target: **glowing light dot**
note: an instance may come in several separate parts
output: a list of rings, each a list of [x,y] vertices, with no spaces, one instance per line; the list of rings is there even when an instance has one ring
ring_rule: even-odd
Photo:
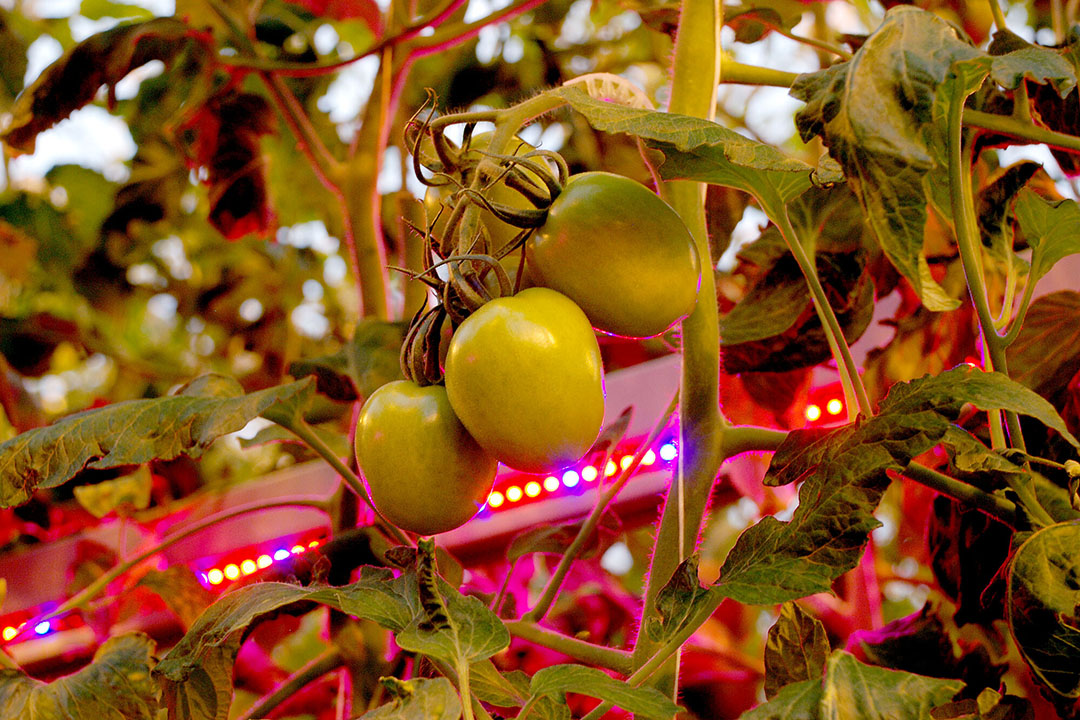
[[[822,413],[820,407],[816,405],[809,405],[805,411],[805,416],[807,420],[812,422],[817,421],[821,417]]]
[[[224,581],[225,577],[223,571],[217,568],[213,568],[207,574],[208,582],[212,585],[219,585]]]
[[[541,487],[539,483],[535,481],[531,481],[525,485],[524,491],[527,496],[532,497],[537,497],[541,491]]]
[[[309,543],[308,544],[308,548],[312,549],[316,548],[320,545],[320,541],[316,540]]]
[[[547,476],[543,482],[543,486],[547,491],[552,492],[556,490],[560,487],[560,483],[559,479],[553,476]]]
[[[245,559],[240,566],[241,572],[245,575],[249,575],[257,571],[258,567],[255,561],[250,559]]]
[[[595,467],[591,466],[587,466],[582,469],[581,474],[581,478],[588,482],[592,482],[596,479],[598,475],[598,471]],[[565,483],[565,476],[564,481]]]
[[[841,412],[843,408],[843,404],[841,400],[834,398],[829,400],[826,406],[827,412],[831,415],[837,415]]]
[[[44,621],[37,624],[34,629],[36,634],[40,635],[44,635],[49,633],[52,629],[50,621]]]
[[[240,575],[240,569],[237,565],[233,564],[228,564],[224,569],[224,575],[227,579],[232,580],[237,579]]]
[[[266,554],[263,554],[258,557],[256,561],[257,566],[261,569],[269,566],[272,564],[273,560],[271,556]]]
[[[290,554],[289,550],[285,549],[277,549],[273,555],[273,559],[276,561],[280,561],[286,559]]]
[[[622,457],[619,463],[620,467],[624,470],[630,466],[633,461],[633,457],[629,455]]]
[[[490,493],[488,499],[488,505],[493,508],[497,508],[503,505],[505,501],[505,499],[502,493],[496,491]]]
[[[562,474],[562,483],[569,489],[578,485],[580,477],[576,471],[568,470]]]
[[[506,490],[506,498],[511,502],[517,502],[522,498],[523,494],[521,488],[517,486],[512,486]]]
[[[9,641],[15,637],[18,633],[17,628],[9,626],[4,628],[2,633],[2,637],[4,641]]]
[[[650,450],[643,456],[641,464],[647,466],[654,464],[656,460],[656,453],[652,450]]]
[[[677,450],[676,446],[670,443],[662,445],[659,451],[660,458],[665,461],[672,461],[677,455]]]
[[[289,550],[293,555],[300,554],[306,551],[305,547],[301,545],[295,545]]]
[[[609,477],[614,475],[617,472],[618,468],[617,464],[613,461],[609,460],[606,465],[604,474]]]

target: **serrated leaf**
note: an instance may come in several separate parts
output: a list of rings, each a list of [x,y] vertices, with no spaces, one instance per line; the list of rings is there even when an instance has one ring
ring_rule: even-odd
[[[656,608],[659,617],[648,621],[645,629],[651,640],[657,643],[662,643],[676,634],[705,607],[710,605],[716,593],[701,585],[698,574],[699,556],[695,553],[680,563],[670,578],[657,595]]]
[[[1003,409],[1030,415],[1056,430],[1075,447],[1077,442],[1049,403],[1003,375],[962,366],[945,373],[895,385],[882,403],[878,415],[833,430],[793,430],[774,454],[765,483],[773,486],[800,482],[799,505],[788,523],[768,516],[741,535],[723,564],[717,584],[723,594],[750,605],[778,603],[829,590],[832,580],[857,564],[869,532],[880,524],[872,514],[889,482],[887,470],[902,471],[913,457],[935,446],[956,421],[966,402],[982,410]]]
[[[752,140],[710,121],[677,114],[638,109],[592,99],[580,89],[570,87],[554,91],[587,119],[591,126],[604,132],[633,134],[665,154],[665,161],[660,167],[660,174],[666,180],[682,179],[717,184],[744,190],[766,201],[773,207],[793,199],[810,187],[813,168],[800,161],[785,155],[772,146]]]
[[[1016,552],[1009,572],[1007,610],[1011,630],[1023,656],[1037,677],[1058,695],[1071,698],[1080,697],[1080,520],[1044,528],[1031,535]]]
[[[1044,397],[1051,398],[1064,389],[1075,374],[1080,371],[1080,292],[1062,290],[1038,298],[1029,306],[1017,339],[1006,349],[1011,377]]]
[[[193,570],[183,565],[174,565],[162,571],[150,570],[135,585],[156,593],[177,616],[185,629],[191,627],[199,616],[214,602],[215,596],[200,583]]]
[[[159,708],[157,688],[150,675],[153,664],[154,641],[138,632],[107,639],[96,652],[91,663],[77,672],[47,684],[32,678],[18,670],[0,669],[0,715],[7,720],[66,720],[70,718],[93,718],[97,720],[155,720]]]
[[[227,716],[232,689],[232,667],[242,639],[249,626],[262,617],[299,603],[314,603],[334,608],[346,614],[373,621],[391,630],[399,630],[406,626],[419,610],[414,590],[415,576],[407,573],[395,578],[390,570],[365,566],[358,582],[339,587],[321,586],[302,587],[285,583],[263,582],[243,587],[226,594],[198,618],[185,635],[162,659],[153,672],[163,689],[171,713],[186,720],[221,720]]]
[[[445,678],[426,679],[418,678],[404,683],[409,690],[390,702],[361,715],[359,720],[459,720],[462,710],[461,701],[453,685]]]
[[[440,582],[433,565],[434,551],[433,543],[429,539],[418,542],[417,571],[418,594],[421,610],[407,627],[396,634],[396,642],[403,649],[424,654],[447,662],[458,668],[469,665],[476,661],[488,658],[506,648],[510,642],[509,633],[500,618],[477,598],[463,595],[444,582]]]
[[[562,700],[567,692],[575,692],[606,701],[641,718],[652,720],[671,720],[680,709],[666,696],[654,688],[646,687],[635,688],[622,681],[615,679],[598,669],[579,665],[556,665],[541,669],[533,675],[530,688],[533,695]]]
[[[124,476],[90,485],[83,485],[73,488],[74,497],[83,508],[99,519],[118,509],[126,511],[130,509],[141,510],[149,506],[152,477],[148,466],[142,466],[134,472]]]
[[[824,691],[820,678],[785,685],[773,698],[740,716],[740,720],[820,720],[819,710]]]
[[[280,403],[294,401],[310,392],[311,381],[304,380],[244,395],[238,383],[224,380],[202,383],[177,396],[126,401],[68,416],[49,426],[25,432],[0,445],[0,508],[24,503],[36,489],[54,487],[68,481],[84,469],[100,469],[144,463],[155,459],[168,460],[183,454],[197,458],[218,437],[241,429],[252,419],[271,410]]]
[[[765,672],[765,693],[767,698],[772,699],[787,685],[808,680],[819,680],[824,674],[825,664],[830,652],[830,646],[826,631],[821,622],[807,613],[795,602],[786,602],[781,607],[778,619],[768,632],[764,654]]]
[[[74,47],[43,71],[34,82],[19,95],[12,110],[12,120],[2,137],[11,147],[24,152],[33,152],[36,136],[92,100],[102,85],[113,86],[132,70],[156,59],[168,64],[179,52],[189,47],[201,47],[192,40],[188,26],[179,19],[157,18],[141,23],[119,26],[91,36]]]
[[[1015,209],[1016,219],[1024,236],[1032,248],[1031,267],[1028,282],[1038,282],[1060,259],[1080,252],[1080,207],[1075,200],[1063,200],[1055,203],[1045,200],[1032,191],[1026,190],[1019,194]]]
[[[820,709],[820,717],[824,720],[868,720],[882,718],[893,720],[930,720],[930,710],[948,701],[966,685],[960,680],[934,678],[862,664],[851,654],[841,651],[836,651],[829,657]]]
[[[316,375],[318,392],[340,402],[350,402],[367,397],[379,387],[388,382],[402,378],[399,355],[404,336],[405,327],[403,323],[382,321],[369,318],[360,321],[350,342],[335,354],[291,363],[288,372],[298,378],[308,375]]]

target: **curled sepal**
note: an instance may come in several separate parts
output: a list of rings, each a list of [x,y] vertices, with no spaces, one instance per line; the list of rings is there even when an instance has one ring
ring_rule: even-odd
[[[463,190],[464,196],[469,200],[479,205],[490,212],[501,221],[519,228],[534,228],[542,226],[547,218],[547,209],[517,208],[488,200],[483,194],[472,189],[468,188]]]
[[[442,327],[447,314],[443,304],[433,308],[421,309],[414,318],[403,342],[400,360],[404,376],[421,386],[433,385],[441,382],[443,376],[439,360],[439,355]]]

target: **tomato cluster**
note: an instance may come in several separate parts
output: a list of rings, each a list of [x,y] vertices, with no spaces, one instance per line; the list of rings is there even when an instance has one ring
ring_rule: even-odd
[[[546,473],[571,465],[586,455],[598,435],[604,415],[603,369],[596,332],[644,338],[665,332],[694,309],[700,277],[700,264],[694,242],[677,214],[652,191],[627,178],[599,171],[557,178],[548,163],[504,158],[504,175],[476,190],[464,187],[487,154],[443,145],[437,163],[441,176],[457,177],[454,192],[429,192],[428,207],[432,213],[426,233],[435,260],[450,268],[449,279],[436,280],[434,262],[422,279],[437,290],[442,303],[418,314],[403,349],[402,364],[410,380],[389,383],[369,397],[360,414],[356,435],[357,459],[378,512],[398,527],[424,535],[442,532],[463,524],[482,507],[493,484],[498,462],[523,472]],[[524,252],[524,272],[507,294],[505,267],[518,267]],[[453,330],[444,354],[440,353],[441,326],[448,316]],[[484,279],[493,273],[504,278],[498,285]]]

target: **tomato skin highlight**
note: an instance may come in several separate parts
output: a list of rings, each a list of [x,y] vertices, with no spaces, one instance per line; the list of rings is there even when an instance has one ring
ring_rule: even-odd
[[[505,465],[526,472],[550,472],[575,463],[589,450],[598,435],[604,416],[603,370],[599,347],[587,317],[573,302],[558,292],[545,288],[529,288],[512,297],[499,298],[483,305],[457,328],[451,340],[445,363],[446,387],[451,406],[477,442]]]
[[[583,309],[597,331],[628,337],[651,337],[663,332],[688,315],[695,308],[700,281],[701,266],[695,243],[678,214],[648,188],[626,177],[605,172],[587,172],[572,176],[549,210],[548,218],[526,244],[527,269],[536,284],[562,292]]]
[[[432,535],[459,527],[473,517],[486,502],[496,475],[497,461],[477,444],[455,415],[442,386],[420,386],[410,381],[398,380],[382,386],[369,397],[362,409],[357,423],[355,447],[358,464],[367,483],[373,504],[386,519],[402,529],[423,535]]]

